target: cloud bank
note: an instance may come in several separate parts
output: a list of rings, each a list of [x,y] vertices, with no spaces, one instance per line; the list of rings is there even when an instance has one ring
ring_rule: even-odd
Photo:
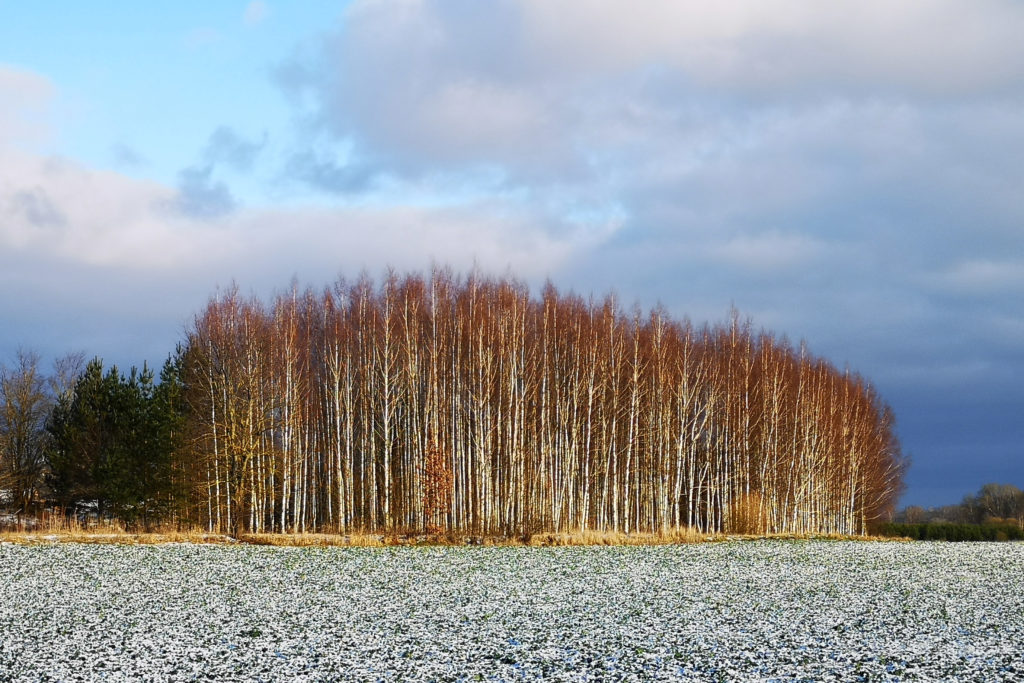
[[[1024,455],[1019,423],[1024,394],[1005,377],[1024,376],[1024,229],[1024,164],[1024,6],[1010,0],[810,3],[796,0],[601,4],[586,1],[358,0],[350,4],[336,27],[297,46],[295,59],[275,66],[273,78],[294,107],[295,128],[251,139],[224,121],[196,144],[197,158],[168,186],[46,154],[47,114],[60,91],[41,74],[0,65],[0,247],[8,282],[62,280],[61,272],[92,273],[87,297],[114,296],[122,273],[145,273],[151,284],[123,295],[131,315],[146,319],[153,299],[188,316],[214,284],[231,280],[266,291],[297,275],[302,282],[323,283],[341,270],[428,267],[431,262],[517,273],[536,285],[546,277],[585,292],[617,289],[623,302],[664,303],[674,314],[716,320],[733,304],[765,324],[871,376],[902,417],[905,442],[920,463],[936,462],[968,443],[941,424],[1001,423],[1003,435],[984,446],[1002,464]],[[265,203],[242,199],[231,183],[238,174],[260,178],[270,187]],[[242,18],[250,26],[276,18],[265,3],[252,2]],[[938,492],[940,476],[918,464],[920,484]],[[961,469],[951,489],[975,490],[981,483]]]

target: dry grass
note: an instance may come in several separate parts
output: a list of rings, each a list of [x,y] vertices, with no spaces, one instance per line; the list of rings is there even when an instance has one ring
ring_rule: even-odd
[[[656,545],[696,543],[714,540],[714,536],[700,532],[692,528],[684,527],[663,533],[640,533],[626,534],[617,532],[590,530],[582,530],[571,532],[533,534],[526,542],[529,546],[585,546],[604,545],[608,546],[623,545]]]
[[[255,545],[263,545],[285,547],[316,547],[339,546],[368,547],[381,547],[388,545],[386,536],[369,534],[295,533],[255,533],[253,534],[242,534],[237,537],[239,542]]]
[[[107,520],[84,524],[75,519],[61,516],[53,516],[33,524],[21,523],[0,532],[0,541],[24,544],[61,543],[137,544],[184,543],[229,543],[236,542],[227,535],[210,533],[198,528],[170,526],[140,532],[130,531],[117,521]]]
[[[765,508],[760,495],[755,493],[741,495],[733,501],[727,523],[727,527],[731,533],[747,535],[756,533],[762,526],[764,518]]]
[[[200,528],[165,527],[143,532],[129,530],[115,521],[82,524],[76,520],[55,516],[38,523],[23,523],[0,532],[0,541],[23,544],[55,543],[154,544],[168,543],[245,544],[290,547],[373,547],[426,545],[433,546],[462,546],[467,545],[544,547],[561,546],[645,546],[700,543],[730,540],[757,540],[770,539],[793,540],[854,540],[899,541],[905,539],[871,536],[845,536],[829,534],[712,534],[685,527],[662,533],[622,533],[592,530],[542,533],[513,537],[454,534],[428,534],[406,533],[377,534],[362,532],[338,533],[251,533],[234,536],[209,532]]]

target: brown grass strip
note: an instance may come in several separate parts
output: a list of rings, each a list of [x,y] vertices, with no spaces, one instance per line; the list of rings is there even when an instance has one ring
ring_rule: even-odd
[[[74,520],[55,518],[42,525],[26,525],[0,532],[0,542],[25,544],[81,543],[126,545],[180,543],[205,544],[244,544],[283,547],[377,547],[400,546],[518,546],[541,547],[598,546],[651,546],[749,540],[831,540],[904,541],[909,539],[871,536],[846,536],[831,534],[710,534],[686,527],[662,533],[621,533],[591,530],[543,533],[514,537],[455,534],[378,534],[363,532],[337,533],[248,533],[235,536],[212,533],[196,528],[165,527],[146,532],[129,531],[116,522],[83,525]]]

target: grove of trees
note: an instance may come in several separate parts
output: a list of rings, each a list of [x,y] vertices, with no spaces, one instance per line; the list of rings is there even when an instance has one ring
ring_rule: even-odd
[[[49,470],[47,479],[52,499],[62,510],[94,509],[97,515],[115,517],[129,524],[139,523],[146,527],[176,514],[182,497],[175,488],[181,483],[172,475],[174,458],[184,452],[185,407],[180,380],[178,355],[165,364],[159,385],[147,367],[124,376],[114,367],[104,373],[100,360],[91,360],[71,391],[60,396],[50,415],[47,428],[49,435]]]
[[[85,502],[129,522],[169,521],[223,531],[449,532],[512,537],[547,531],[667,532],[686,526],[704,531],[864,533],[873,521],[890,514],[902,488],[905,465],[893,429],[893,416],[868,381],[734,315],[723,325],[699,327],[670,317],[661,309],[624,311],[613,297],[590,301],[546,286],[537,298],[519,281],[437,269],[428,276],[389,274],[378,283],[366,276],[319,290],[291,288],[268,303],[230,289],[215,296],[193,321],[177,354],[167,362],[158,382],[147,369],[124,376],[93,361],[46,418],[48,490],[65,510]]]

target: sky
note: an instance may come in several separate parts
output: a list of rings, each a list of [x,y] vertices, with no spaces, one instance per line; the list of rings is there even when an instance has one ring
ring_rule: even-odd
[[[904,451],[912,460],[902,505],[953,504],[988,481],[1024,485],[1024,45],[1024,4],[1014,0],[735,0],[614,3],[595,0],[354,0],[350,2],[0,2],[0,361],[11,363],[20,347],[50,359],[75,350],[120,366],[163,363],[212,294],[235,281],[242,291],[266,298],[295,281],[317,288],[368,270],[428,271],[433,264],[518,276],[537,290],[546,281],[584,295],[615,292],[624,306],[663,307],[696,323],[724,321],[733,306],[754,322],[868,378],[894,410]]]

